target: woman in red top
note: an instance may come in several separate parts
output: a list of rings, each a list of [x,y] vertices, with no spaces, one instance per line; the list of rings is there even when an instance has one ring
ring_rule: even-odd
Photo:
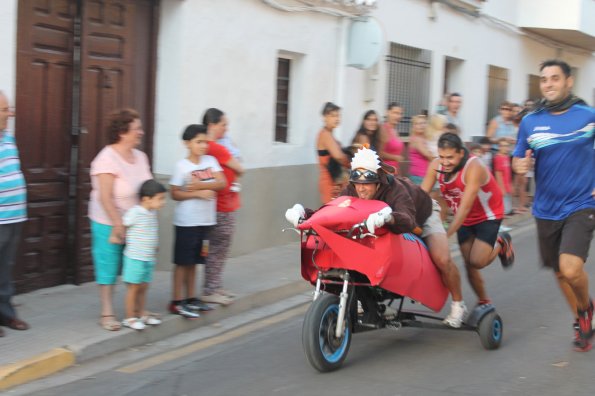
[[[493,176],[478,157],[471,156],[458,135],[451,133],[444,133],[438,141],[438,150],[439,158],[431,162],[421,187],[428,193],[438,179],[442,195],[455,214],[447,232],[448,238],[456,232],[462,255],[464,259],[469,281],[481,304],[490,303],[479,270],[490,264],[498,255],[504,268],[510,267],[514,261],[514,254],[510,234],[498,232],[504,213],[502,195],[499,187]]]
[[[207,154],[215,157],[223,169],[224,174],[227,180],[227,187],[217,192],[217,223],[212,229],[209,236],[209,249],[205,269],[205,282],[201,299],[203,302],[227,305],[233,302],[235,294],[222,288],[222,278],[223,268],[228,255],[236,222],[236,212],[240,207],[239,192],[231,188],[235,181],[244,171],[238,159],[234,158],[226,147],[216,142],[224,136],[227,129],[227,118],[220,109],[210,108],[205,113],[203,117],[203,123],[207,128],[207,133],[209,141],[209,148]]]

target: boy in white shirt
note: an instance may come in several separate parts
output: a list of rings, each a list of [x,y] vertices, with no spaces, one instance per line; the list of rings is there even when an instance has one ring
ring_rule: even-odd
[[[174,268],[173,281],[172,300],[169,306],[170,312],[190,319],[199,318],[199,311],[207,311],[213,309],[196,298],[196,264],[204,264],[208,251],[208,236],[211,226],[216,225],[216,191],[223,189],[227,183],[221,167],[215,158],[206,154],[208,149],[207,130],[203,125],[191,124],[185,130],[182,137],[188,150],[188,156],[177,163],[170,181],[172,198],[177,201],[173,223],[175,227]]]
[[[126,245],[124,251],[122,278],[127,285],[127,289],[125,305],[126,309],[126,319],[122,321],[123,326],[142,331],[147,325],[159,325],[162,321],[145,310],[146,295],[149,284],[152,280],[155,258],[158,245],[158,226],[157,211],[162,208],[165,202],[165,187],[153,179],[149,179],[142,184],[139,191],[140,203],[127,211],[123,217],[123,224],[126,228]]]

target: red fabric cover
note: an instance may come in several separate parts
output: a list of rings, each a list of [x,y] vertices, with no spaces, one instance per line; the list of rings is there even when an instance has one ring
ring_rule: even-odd
[[[382,202],[348,197],[340,197],[324,206],[305,222],[298,227],[303,230],[313,228],[318,235],[312,235],[302,242],[301,255],[302,276],[312,283],[316,282],[317,266],[322,269],[339,268],[357,271],[367,276],[371,284],[410,298],[437,312],[442,309],[448,296],[448,291],[442,282],[440,274],[432,262],[426,247],[421,241],[410,234],[397,234],[386,232],[377,238],[367,237],[362,240],[349,239],[333,230],[350,229],[352,225],[366,219],[369,214],[377,211],[387,205]]]

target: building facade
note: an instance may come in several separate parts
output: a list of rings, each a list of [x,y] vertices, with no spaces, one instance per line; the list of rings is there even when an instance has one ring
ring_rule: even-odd
[[[4,61],[0,66],[0,87],[13,99],[30,73],[17,66],[26,52],[19,31],[53,8],[60,22],[70,11],[75,21],[61,30],[73,31],[72,43],[76,51],[76,21],[80,22],[82,55],[101,38],[105,38],[89,56],[88,69],[109,75],[112,70],[138,75],[139,63],[147,76],[130,84],[133,95],[115,95],[111,105],[141,107],[148,134],[145,149],[149,151],[155,175],[166,183],[176,161],[186,154],[180,136],[186,124],[199,123],[206,108],[220,107],[229,117],[229,135],[241,150],[246,173],[242,178],[242,203],[232,249],[233,256],[297,240],[295,234],[280,232],[286,225],[284,210],[298,201],[308,207],[318,207],[316,136],[322,125],[320,112],[324,103],[331,100],[342,107],[342,123],[335,136],[345,145],[351,141],[365,111],[373,109],[382,114],[389,101],[401,101],[406,113],[399,132],[407,133],[409,117],[424,111],[433,113],[444,92],[458,92],[464,97],[460,116],[463,136],[468,139],[485,133],[486,124],[503,98],[517,103],[536,96],[540,61],[561,57],[571,65],[576,78],[575,93],[592,104],[595,100],[595,3],[587,0],[565,0],[563,9],[556,0],[375,0],[165,0],[157,1],[105,0],[81,1],[81,9],[73,9],[74,0],[28,1],[7,0],[0,14]],[[37,207],[48,207],[48,193],[36,192],[37,183],[57,181],[29,175],[28,182],[34,197],[32,231],[27,234],[17,276],[19,290],[90,280],[88,253],[83,209],[87,192],[83,178],[88,159],[103,142],[98,137],[81,158],[86,158],[78,169],[78,192],[74,198],[71,187],[63,195],[73,202],[70,209],[61,209],[66,221],[64,243],[56,247],[56,233],[38,231],[52,229],[53,212],[40,215]],[[347,65],[354,49],[352,33],[354,21],[361,22],[368,16],[382,31],[379,62],[364,70]],[[84,101],[98,92],[86,93],[84,84],[80,85],[81,98],[65,94],[72,101],[69,124],[55,129],[70,135],[73,125],[84,130],[87,136],[101,135],[101,121],[86,126]],[[158,268],[170,269],[173,201],[169,203],[161,215],[161,245]],[[29,113],[38,111],[35,101],[19,101],[16,124],[17,142],[24,142],[32,132],[25,119]],[[57,255],[72,260],[48,282],[31,287],[26,283],[33,272],[42,280],[50,270],[45,263]],[[135,10],[134,26],[152,26],[130,39],[110,40],[121,32],[125,10]],[[96,60],[103,50],[111,57],[120,50],[129,55],[122,69]],[[21,156],[47,162],[49,157],[35,153],[32,144],[21,145]],[[35,81],[26,86],[29,97],[35,95]],[[80,148],[68,140],[68,156]],[[95,27],[105,15],[105,31]],[[55,48],[41,47],[40,53],[55,53]],[[89,84],[111,87],[104,79]],[[125,52],[123,43],[132,43]]]

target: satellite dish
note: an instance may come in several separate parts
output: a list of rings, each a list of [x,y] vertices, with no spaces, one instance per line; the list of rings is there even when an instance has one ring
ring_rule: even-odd
[[[360,69],[367,69],[375,65],[378,61],[382,53],[384,42],[384,33],[378,21],[371,17],[364,17],[353,20],[349,29],[347,47],[347,65],[353,67]]]

